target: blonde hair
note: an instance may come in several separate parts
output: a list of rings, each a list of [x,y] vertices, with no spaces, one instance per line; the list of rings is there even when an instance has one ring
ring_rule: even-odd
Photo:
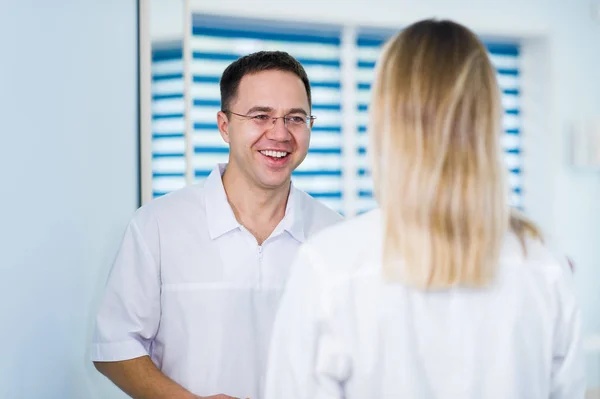
[[[544,239],[540,230],[531,220],[526,217],[521,213],[515,209],[511,209],[510,217],[509,222],[510,229],[513,233],[517,235],[521,243],[524,254],[527,254],[526,239],[527,237],[538,240],[543,243]]]
[[[495,71],[488,57],[486,48],[470,30],[454,22],[427,20],[412,25],[391,39],[386,45],[377,67],[369,125],[372,168],[376,196],[384,218],[384,273],[388,279],[399,280],[418,288],[447,288],[455,285],[484,286],[492,280],[498,261],[505,234],[512,226],[524,244],[525,234],[540,235],[536,227],[516,213],[512,218],[508,203],[501,143],[502,109]]]

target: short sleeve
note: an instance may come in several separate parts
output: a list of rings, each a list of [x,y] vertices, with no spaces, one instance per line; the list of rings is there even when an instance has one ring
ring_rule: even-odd
[[[157,331],[160,318],[160,276],[158,246],[158,229],[156,221],[148,217],[142,218],[139,213],[128,226],[109,276],[97,315],[91,351],[92,361],[119,361],[149,355],[151,343]]]

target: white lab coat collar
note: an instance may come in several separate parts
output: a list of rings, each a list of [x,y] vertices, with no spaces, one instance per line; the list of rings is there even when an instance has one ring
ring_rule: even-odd
[[[299,242],[304,242],[305,238],[305,232],[304,225],[307,221],[305,217],[303,217],[303,197],[304,193],[294,187],[292,182],[290,189],[290,193],[288,197],[285,214],[284,217],[273,233],[273,236],[277,235],[281,229],[287,232]]]
[[[222,176],[226,168],[227,164],[221,163],[216,166],[206,180],[204,184],[207,223],[211,240],[215,239],[231,231],[241,227],[241,225],[237,220],[229,203],[226,195],[222,180]],[[305,241],[304,224],[302,216],[302,192],[295,188],[292,183],[284,217],[271,236],[279,235],[282,231],[286,231],[299,242]]]

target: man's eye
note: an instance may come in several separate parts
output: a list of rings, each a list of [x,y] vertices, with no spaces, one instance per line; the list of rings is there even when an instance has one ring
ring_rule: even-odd
[[[299,116],[293,116],[288,119],[290,120],[294,123],[305,123],[306,121],[307,120],[303,117]]]
[[[265,121],[269,119],[269,116],[264,114],[259,114],[261,115],[257,115],[253,116],[253,119],[260,121]]]

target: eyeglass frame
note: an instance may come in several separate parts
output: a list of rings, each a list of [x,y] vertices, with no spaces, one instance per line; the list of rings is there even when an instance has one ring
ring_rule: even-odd
[[[240,114],[223,108],[222,112],[250,119],[255,119],[260,116],[262,116],[265,114],[255,115],[250,115]],[[268,116],[273,122],[273,128],[276,124],[278,119],[283,119],[284,127],[288,128],[287,123],[290,117],[287,115],[276,117]],[[312,124],[317,117],[313,115],[306,115],[307,117],[305,124],[306,124],[306,128],[310,129],[312,126]]]

